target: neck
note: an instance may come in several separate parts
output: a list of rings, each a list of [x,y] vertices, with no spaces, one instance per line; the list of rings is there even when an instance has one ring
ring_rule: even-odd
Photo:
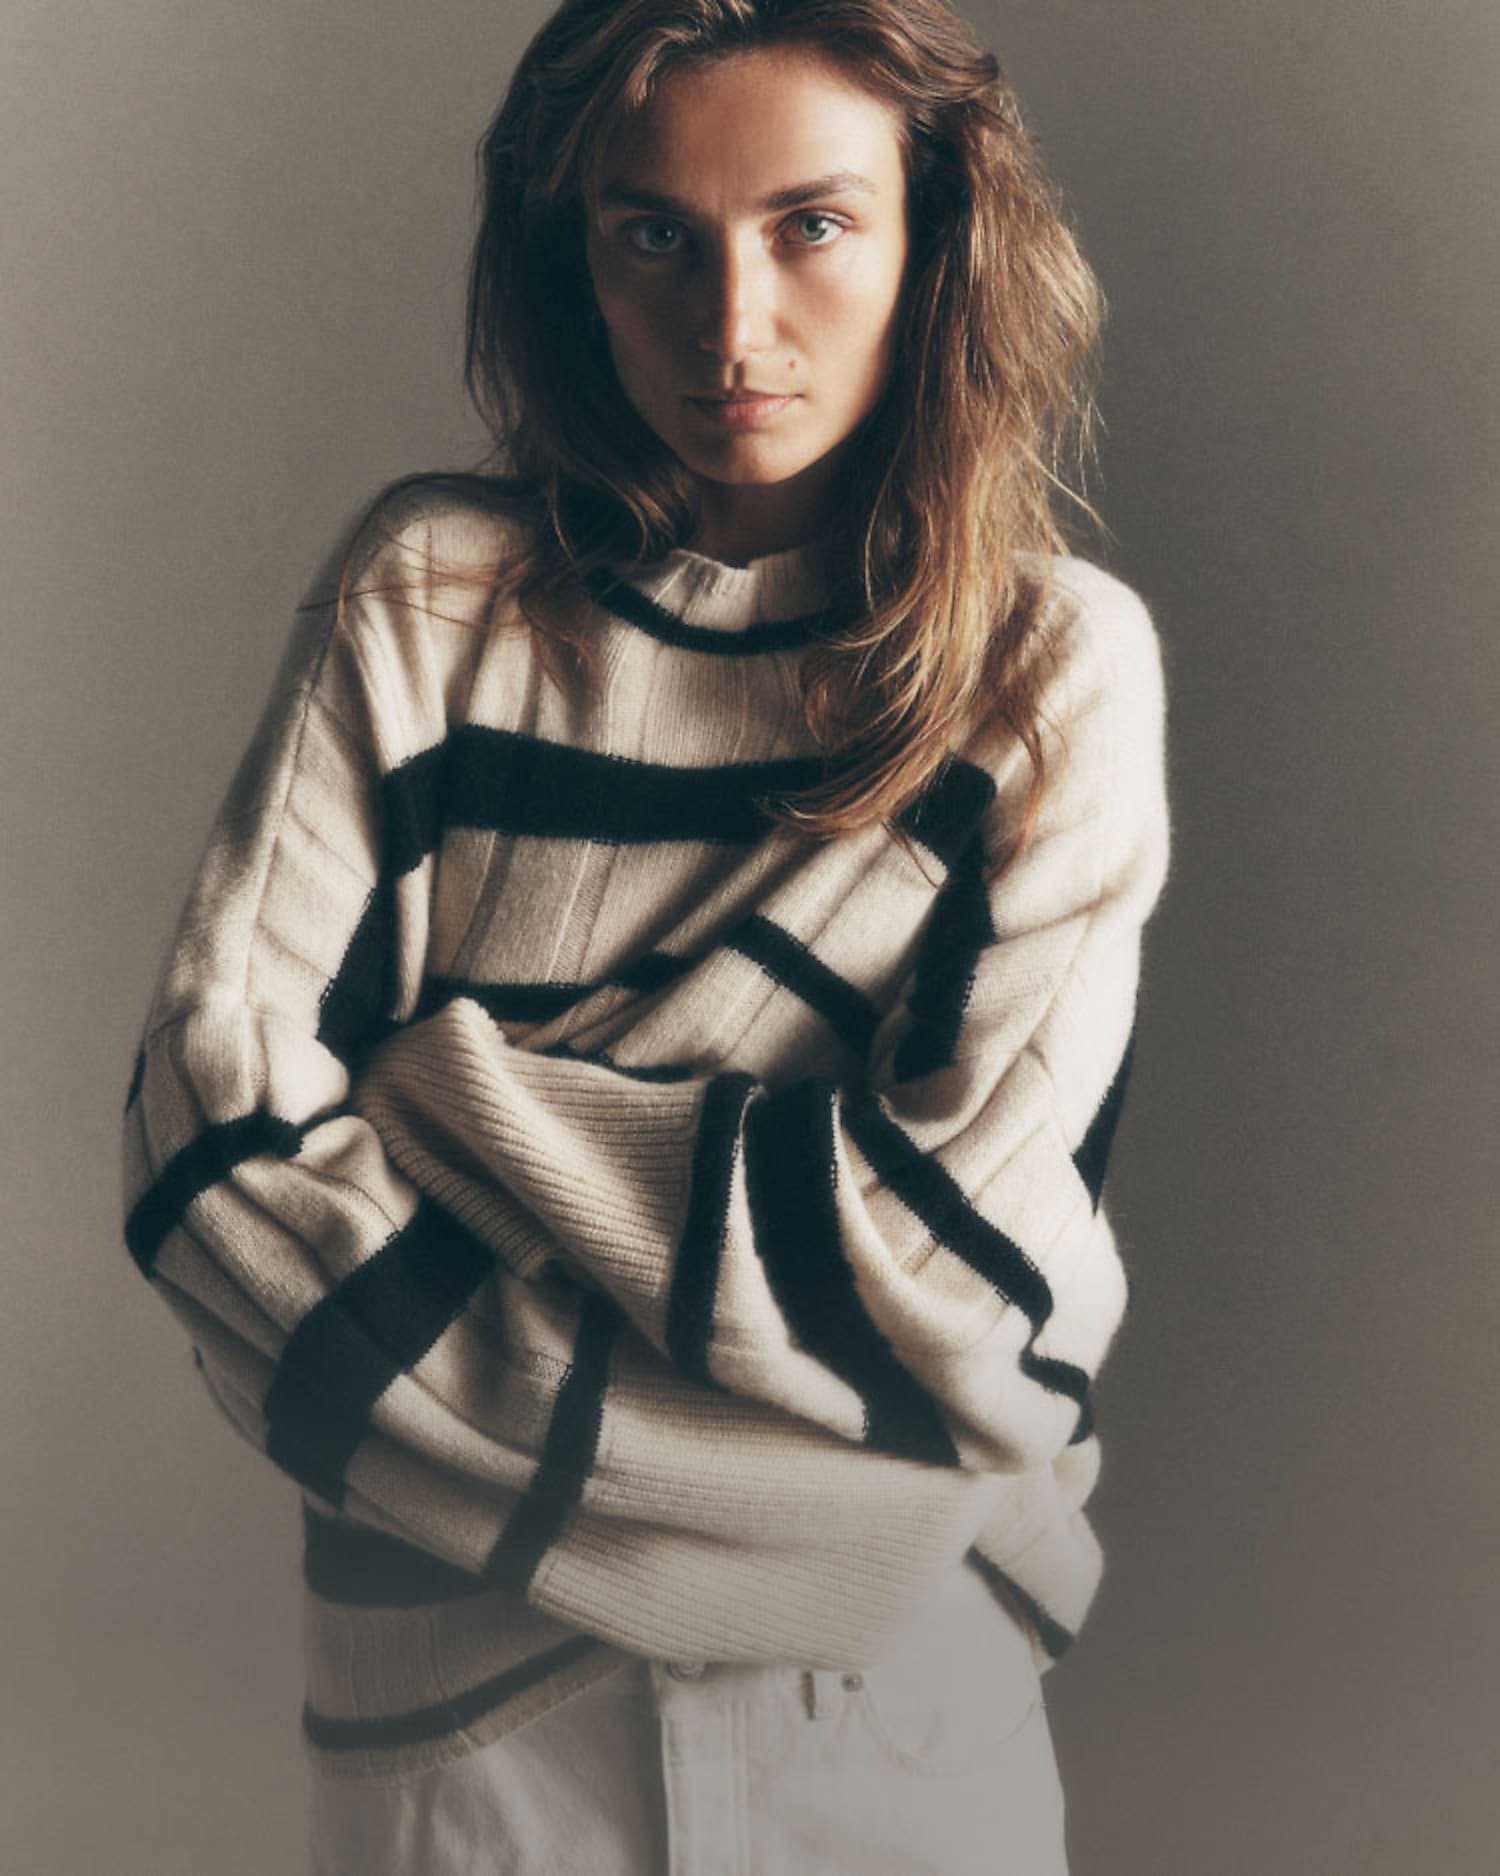
[[[744,565],[754,559],[800,547],[826,537],[834,527],[830,466],[826,460],[787,480],[770,485],[717,483],[706,479],[700,485],[699,522],[689,544],[694,551],[732,565]]]

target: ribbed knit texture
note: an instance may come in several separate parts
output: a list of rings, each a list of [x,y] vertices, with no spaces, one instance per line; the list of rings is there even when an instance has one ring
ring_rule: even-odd
[[[1129,1062],[1140,934],[1167,867],[1160,658],[1144,608],[1117,580],[1076,560],[1058,563],[1045,623],[1048,788],[1033,843],[996,882],[982,864],[1013,827],[1028,776],[1024,756],[996,730],[977,730],[902,820],[910,852],[882,830],[816,843],[771,826],[761,807],[821,773],[799,706],[798,664],[838,614],[827,560],[811,547],[731,568],[686,551],[595,594],[586,609],[592,668],[554,682],[526,630],[441,569],[493,560],[499,523],[475,511],[429,505],[367,554],[341,624],[326,603],[301,613],[271,701],[217,819],[154,998],[125,1116],[126,1241],[138,1265],[188,1327],[210,1389],[235,1426],[303,1486],[307,1509],[307,1740],[325,1768],[378,1776],[438,1763],[517,1726],[638,1654],[846,1667],[876,1660],[940,1574],[968,1558],[1055,1656],[1077,1631],[1097,1583],[1100,1556],[1082,1509],[1098,1470],[1088,1388],[1121,1317],[1126,1288],[1100,1194]]]

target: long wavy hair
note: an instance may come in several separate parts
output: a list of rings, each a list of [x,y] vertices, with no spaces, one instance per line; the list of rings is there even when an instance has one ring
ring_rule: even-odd
[[[760,47],[805,47],[897,112],[907,180],[908,261],[890,380],[850,449],[845,620],[808,653],[803,668],[805,715],[826,757],[823,781],[772,810],[779,820],[822,837],[887,822],[915,798],[975,716],[1002,724],[1028,752],[1031,784],[1007,850],[1019,850],[1034,818],[1044,780],[1035,635],[1052,556],[1064,548],[1064,504],[1091,513],[1069,472],[1081,472],[1091,442],[1093,365],[1102,302],[999,65],[942,0],[565,0],[533,40],[480,147],[482,217],[472,258],[467,307],[466,384],[497,448],[483,494],[524,523],[496,582],[512,592],[550,662],[564,642],[583,655],[576,599],[590,575],[646,565],[692,540],[698,521],[696,479],[631,407],[617,381],[585,260],[586,205],[612,132],[673,68]]]

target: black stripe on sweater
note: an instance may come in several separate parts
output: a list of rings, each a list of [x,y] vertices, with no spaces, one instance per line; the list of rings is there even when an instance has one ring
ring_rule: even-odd
[[[879,1011],[865,995],[818,958],[809,947],[769,919],[757,913],[733,929],[727,944],[758,965],[768,976],[819,1014],[844,1044],[863,1060],[867,1056],[880,1020]]]
[[[524,1595],[544,1554],[556,1542],[579,1499],[597,1453],[612,1348],[622,1320],[617,1305],[601,1295],[588,1295],[583,1300],[570,1368],[558,1389],[542,1453],[531,1482],[514,1507],[486,1563],[485,1577],[516,1595]]]
[[[1074,1163],[1088,1191],[1095,1210],[1099,1207],[1111,1150],[1133,1064],[1134,1038],[1133,1032],[1127,1043],[1114,1077],[1081,1143],[1073,1155]]]
[[[309,1705],[304,1707],[303,1727],[310,1744],[330,1753],[407,1747],[463,1731],[528,1690],[600,1649],[603,1645],[589,1635],[573,1638],[442,1701],[379,1718],[344,1719],[323,1715]]]
[[[455,728],[444,743],[443,825],[493,829],[514,836],[588,841],[608,845],[694,842],[755,845],[769,830],[761,802],[775,802],[824,778],[824,763],[813,758],[686,768],[574,748],[487,726],[468,724]]]
[[[963,846],[929,916],[920,946],[908,1008],[911,1024],[896,1051],[892,1067],[895,1080],[902,1083],[951,1064],[967,1007],[980,954],[996,941],[984,874],[984,851],[977,832]]]
[[[142,1275],[150,1278],[162,1245],[171,1230],[181,1222],[192,1201],[247,1160],[267,1153],[290,1159],[300,1151],[304,1129],[261,1108],[234,1121],[212,1124],[175,1154],[131,1210],[124,1229],[127,1247]]]
[[[401,1609],[440,1604],[495,1592],[483,1578],[379,1530],[332,1520],[305,1503],[303,1509],[304,1539],[303,1572],[306,1588],[323,1600],[348,1607]]]
[[[660,642],[682,649],[722,656],[745,656],[772,652],[801,645],[826,636],[845,622],[845,616],[834,612],[804,616],[777,622],[762,622],[727,631],[690,625],[647,595],[606,572],[594,572],[585,582],[593,600],[612,616],[643,631]]]
[[[978,1573],[1001,1602],[1011,1601],[1033,1628],[1050,1658],[1059,1659],[1073,1643],[1075,1635],[1058,1622],[1008,1575],[976,1548],[970,1548],[966,1560]]]
[[[679,1083],[697,1079],[697,1070],[692,1063],[668,1063],[633,1065],[621,1064],[603,1050],[577,1052],[567,1040],[546,1046],[539,1053],[548,1057],[586,1063],[632,1080],[650,1083]]]
[[[937,857],[950,872],[956,866],[965,849],[979,833],[984,818],[996,796],[995,782],[985,770],[960,758],[950,756],[917,800],[902,811],[899,820],[904,829]]]
[[[649,951],[622,965],[620,969],[592,982],[487,982],[451,977],[427,978],[412,1020],[422,1019],[459,997],[475,1001],[497,1022],[547,1022],[602,990],[620,989],[647,993],[670,986],[712,954],[712,950],[687,955]],[[780,986],[816,1012],[853,1053],[866,1057],[881,1017],[871,1000],[817,957],[807,945],[759,913],[734,928],[722,942],[759,966]],[[633,1072],[610,1062],[621,1073]],[[653,1071],[649,1078],[661,1078],[661,1071]]]
[[[486,982],[438,975],[425,980],[414,1020],[422,1019],[460,996],[475,1001],[497,1022],[547,1022],[603,989],[619,989],[647,992],[668,986],[695,967],[701,956],[683,956],[660,952],[643,953],[608,976],[592,982],[547,981],[539,982]]]
[[[649,952],[627,962],[607,980],[609,985],[645,993],[667,987],[692,970],[701,960],[702,954],[683,955],[665,952]]]
[[[496,1023],[515,1022],[544,1023],[563,1013],[594,992],[595,985],[559,982],[489,983],[436,975],[425,980],[412,1020],[423,1020],[458,998],[476,1001]]]
[[[753,1101],[744,1120],[746,1176],[755,1245],[778,1304],[797,1343],[854,1389],[865,1406],[867,1443],[884,1451],[929,1464],[957,1465],[958,1454],[931,1397],[897,1359],[889,1343],[868,1317],[843,1250],[836,1191],[835,1092],[832,1083],[809,1079]]]
[[[383,778],[381,796],[383,870],[396,879],[416,869],[439,844],[447,813],[451,736],[400,763]]]
[[[320,1000],[317,1040],[348,1064],[360,1049],[371,1045],[395,1026],[391,1016],[396,1002],[396,900],[394,878],[384,873],[370,894],[334,977],[325,987]]]
[[[1053,1297],[1044,1276],[1018,1245],[974,1208],[963,1190],[936,1158],[922,1151],[889,1116],[873,1092],[847,1098],[844,1112],[851,1137],[887,1189],[900,1199],[938,1241],[961,1258],[1027,1317],[1033,1332],[1020,1356],[1020,1370],[1045,1388],[1075,1402],[1079,1415],[1072,1442],[1087,1438],[1089,1375],[1074,1364],[1036,1353],[1034,1340],[1053,1311]]]
[[[335,1506],[342,1501],[344,1469],[369,1428],[372,1407],[398,1375],[414,1367],[461,1312],[494,1265],[486,1246],[431,1200],[423,1198],[411,1220],[315,1306],[288,1337],[264,1403],[268,1456],[316,1495]]]
[[[379,876],[367,899],[338,969],[321,996],[317,1039],[348,1064],[360,1050],[373,1046],[393,1029],[397,994],[397,882],[437,849],[442,834],[448,761],[446,743],[434,746],[405,761],[382,779],[380,805],[381,859]]]
[[[701,1112],[692,1166],[687,1215],[672,1274],[667,1306],[665,1332],[668,1352],[679,1371],[703,1383],[715,1386],[707,1358],[743,1117],[755,1084],[750,1075],[734,1073],[717,1076],[708,1085]]]

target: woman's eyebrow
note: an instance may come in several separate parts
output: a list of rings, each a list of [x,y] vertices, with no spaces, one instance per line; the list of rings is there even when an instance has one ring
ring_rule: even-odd
[[[856,172],[843,170],[773,191],[756,205],[761,212],[794,209],[810,201],[842,193],[878,194],[877,186],[872,180]],[[691,215],[692,206],[667,194],[625,182],[610,182],[601,187],[599,199],[601,207],[625,207],[681,216]]]

